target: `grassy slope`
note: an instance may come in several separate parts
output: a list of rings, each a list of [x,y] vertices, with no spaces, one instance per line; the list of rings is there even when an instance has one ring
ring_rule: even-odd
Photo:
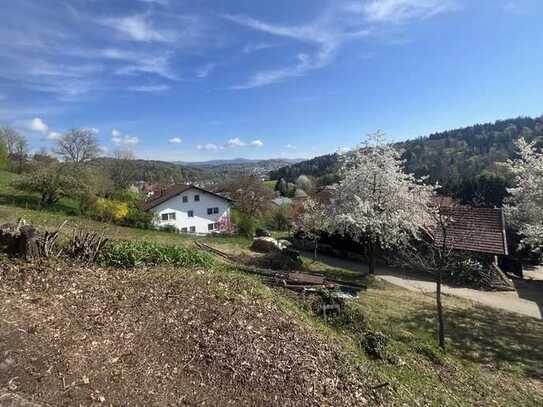
[[[351,302],[343,318],[327,325],[310,312],[307,303],[280,290],[266,291],[260,283],[249,277],[243,279],[259,290],[271,293],[273,301],[302,323],[321,335],[322,340],[341,344],[346,354],[350,355],[351,364],[369,376],[374,385],[376,378],[390,384],[378,391],[384,403],[394,405],[493,405],[541,405],[543,401],[543,383],[537,377],[543,364],[543,322],[476,305],[466,301],[449,297],[445,300],[448,354],[444,355],[435,347],[434,299],[379,282],[373,282],[367,292],[363,292],[359,300]],[[151,240],[163,243],[191,245],[194,238],[160,232],[139,230],[107,225],[74,217],[68,218],[74,224],[78,223],[92,229],[103,230],[112,238]],[[55,227],[67,218],[64,213],[53,213],[0,205],[0,222],[12,221],[22,216],[41,227]],[[395,363],[374,360],[367,357],[361,344],[363,332],[384,332],[389,339],[388,351]],[[356,270],[347,269],[338,263],[331,265],[305,258],[304,262],[311,264],[311,268],[339,277],[356,279]],[[248,247],[249,240],[241,238],[200,238],[212,243],[225,246]],[[216,288],[219,296],[233,289],[228,282],[222,282]]]

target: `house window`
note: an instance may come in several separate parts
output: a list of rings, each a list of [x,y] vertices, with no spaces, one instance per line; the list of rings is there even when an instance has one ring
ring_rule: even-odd
[[[195,226],[191,226],[190,228],[190,232],[193,233],[197,232],[196,231],[196,230]]]
[[[213,208],[207,208],[207,214],[210,215],[213,213]]]
[[[215,224],[214,223],[210,223],[209,225],[208,223],[208,231],[210,231],[214,230],[215,226]]]
[[[175,220],[176,220],[176,213],[165,213],[161,215],[161,217],[162,221]]]
[[[187,227],[183,227],[182,229],[181,227],[181,232],[183,233],[187,233],[188,231]]]
[[[194,217],[194,213],[193,210],[189,210],[188,213],[188,217]]]
[[[182,202],[185,203],[189,202],[188,201],[188,196],[183,196],[182,198]]]
[[[200,196],[199,195],[195,195],[194,197],[194,201],[196,202],[200,201]]]
[[[217,207],[213,208],[213,212],[214,214],[218,214],[219,213],[219,209],[220,208]]]

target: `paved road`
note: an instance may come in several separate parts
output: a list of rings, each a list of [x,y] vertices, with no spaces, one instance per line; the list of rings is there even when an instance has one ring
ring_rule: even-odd
[[[543,280],[533,279],[535,280],[514,280],[516,291],[510,292],[489,292],[472,289],[447,286],[443,286],[443,293],[470,300],[484,305],[541,319],[543,319]],[[380,268],[375,272],[379,278],[391,283],[413,291],[418,291],[426,293],[431,293],[435,292],[435,282],[429,280],[423,276],[416,276],[405,274],[398,270],[393,270]]]

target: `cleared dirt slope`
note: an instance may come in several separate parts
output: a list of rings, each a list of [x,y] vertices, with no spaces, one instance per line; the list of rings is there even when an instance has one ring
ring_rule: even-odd
[[[338,347],[322,338],[306,324],[274,299],[269,290],[251,279],[222,271],[157,269],[151,270],[114,270],[49,263],[28,264],[0,258],[0,391],[10,391],[45,405],[274,405],[287,406],[314,405],[329,406],[377,404],[370,397],[370,378],[355,370]]]

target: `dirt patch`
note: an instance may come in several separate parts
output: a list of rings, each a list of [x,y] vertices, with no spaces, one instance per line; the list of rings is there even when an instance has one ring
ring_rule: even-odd
[[[326,342],[306,325],[290,315],[282,313],[274,302],[259,290],[267,290],[243,277],[233,277],[220,271],[159,269],[151,270],[115,270],[83,267],[51,262],[27,263],[0,258],[0,389],[7,389],[31,401],[55,405],[281,405],[376,405],[376,400],[370,400],[369,379],[353,368],[337,345]]]

